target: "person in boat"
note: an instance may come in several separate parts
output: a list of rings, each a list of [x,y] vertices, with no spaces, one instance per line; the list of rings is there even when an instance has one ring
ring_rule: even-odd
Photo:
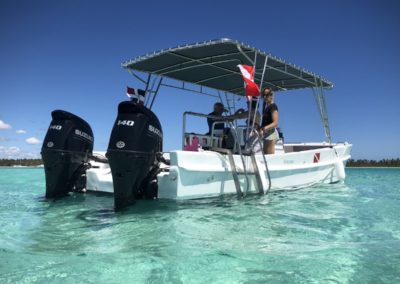
[[[246,126],[249,118],[249,110],[250,112],[250,122],[249,124],[251,128],[253,125],[253,120],[254,122],[254,128],[258,130],[261,124],[261,115],[259,111],[257,109],[257,99],[258,98],[254,97],[249,101],[247,101],[248,110],[240,109],[238,109],[235,113],[235,114],[229,116],[225,116],[225,119],[230,120],[242,119],[246,119]]]
[[[257,103],[258,99],[254,96],[252,99],[247,101],[248,110],[238,109],[234,114],[229,116],[225,116],[225,119],[230,120],[242,119],[246,119],[246,125],[249,125],[250,127],[254,127],[254,129],[258,130],[261,124],[261,115],[257,108]],[[257,145],[257,139],[258,135],[255,135],[252,129],[250,132],[249,138],[246,142],[245,148],[252,151],[257,152],[255,148]],[[227,135],[229,141],[229,135],[231,136],[231,140],[233,139],[232,134],[228,131]],[[245,131],[244,134],[246,136],[247,131]],[[230,144],[234,144],[232,141]],[[228,141],[227,144],[229,145]],[[249,114],[250,111],[250,116]]]
[[[278,106],[274,102],[274,91],[268,87],[263,90],[262,94],[263,100],[263,112],[261,125],[260,129],[260,133],[263,138],[264,142],[264,154],[275,154],[275,144],[278,139],[279,141],[279,135],[277,130],[278,122]]]
[[[212,130],[212,126],[215,121],[219,121],[222,119],[222,115],[225,111],[226,112],[228,111],[225,109],[223,104],[219,102],[218,102],[214,104],[214,107],[213,112],[212,112],[207,115],[214,116],[215,118],[208,117],[207,120],[208,125],[209,129],[207,135],[211,135]],[[220,122],[222,123],[215,123],[214,127],[214,131],[215,133],[219,132],[222,133],[224,129],[225,125],[224,122]],[[221,118],[221,119],[217,119],[220,118]]]

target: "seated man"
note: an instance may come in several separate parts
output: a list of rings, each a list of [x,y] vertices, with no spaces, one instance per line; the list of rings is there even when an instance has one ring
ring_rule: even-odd
[[[211,135],[212,129],[212,125],[215,121],[219,121],[220,119],[217,117],[220,117],[221,119],[222,120],[222,114],[227,111],[222,103],[218,102],[214,104],[214,111],[208,114],[209,115],[215,116],[216,118],[207,118],[208,128],[209,126],[209,131],[207,134],[207,135]],[[222,122],[220,123],[216,123],[214,126],[214,130],[220,130],[221,133],[224,129],[224,123]]]

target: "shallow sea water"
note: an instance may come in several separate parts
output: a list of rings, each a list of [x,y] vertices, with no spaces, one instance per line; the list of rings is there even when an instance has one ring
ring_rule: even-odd
[[[249,196],[240,200],[233,196],[185,201],[142,201],[122,212],[114,213],[112,195],[74,194],[58,201],[47,201],[43,198],[45,189],[44,169],[0,168],[0,283],[400,283],[400,169],[347,169],[346,184],[325,185],[289,192],[275,192],[265,196]]]

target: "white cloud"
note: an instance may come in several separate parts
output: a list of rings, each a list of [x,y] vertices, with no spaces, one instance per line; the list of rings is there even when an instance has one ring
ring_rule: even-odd
[[[8,159],[15,158],[19,157],[20,151],[21,150],[17,147],[13,146],[8,148],[3,146],[0,146],[0,158],[4,158]]]
[[[10,153],[19,153],[20,152],[20,148],[19,148],[15,146],[11,146],[13,147],[9,147],[8,150]]]
[[[20,129],[21,130],[17,130],[16,133],[17,134],[26,134],[27,132],[27,131]]]
[[[41,142],[41,141],[34,137],[29,137],[31,138],[27,138],[26,141],[25,139],[26,143],[33,145],[40,144]]]
[[[21,149],[15,146],[9,147],[0,146],[0,159],[14,159],[33,158],[40,158],[40,154],[39,153],[29,152],[22,151]]]
[[[11,125],[8,124],[1,120],[0,121],[0,130],[9,129],[11,128]]]

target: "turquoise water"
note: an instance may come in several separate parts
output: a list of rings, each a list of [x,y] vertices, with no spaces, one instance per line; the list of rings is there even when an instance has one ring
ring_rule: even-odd
[[[22,169],[0,168],[0,283],[400,283],[400,169],[348,169],[346,184],[322,186],[291,192],[278,192],[265,196],[251,196],[239,201],[235,196],[179,202],[169,201],[142,201],[124,212],[114,214],[112,195],[76,194],[61,200],[50,202],[44,200],[44,169]]]

